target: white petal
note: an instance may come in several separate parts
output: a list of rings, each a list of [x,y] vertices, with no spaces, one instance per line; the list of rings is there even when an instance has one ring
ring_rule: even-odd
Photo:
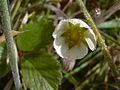
[[[63,58],[76,59],[80,59],[84,57],[85,57],[86,54],[87,56],[88,50],[87,46],[82,43],[81,42],[79,46],[77,45],[70,49],[69,49],[67,44],[65,42],[63,37],[58,37],[60,38],[56,38],[53,43],[55,49],[57,54],[61,57]]]
[[[79,19],[68,19],[69,21],[70,22],[75,25],[76,24],[80,24],[80,27],[90,28],[83,20]]]
[[[73,48],[69,49],[67,44],[65,42],[64,38],[60,36],[67,30],[67,29],[69,25],[69,21],[70,22],[75,25],[75,24],[79,24],[81,28],[82,27],[88,28],[88,30],[84,33],[85,37],[85,39],[88,45],[91,50],[94,50],[96,46],[96,40],[94,32],[92,30],[86,23],[79,19],[68,19],[66,20],[61,20],[60,22],[53,33],[53,36],[55,39],[53,44],[56,51],[59,56],[63,58],[76,59],[80,59],[84,57],[86,54],[87,56],[88,50],[87,46],[82,43],[79,44],[81,45],[75,45]]]
[[[58,46],[56,49],[56,53],[62,58],[64,58],[63,54],[61,52],[61,46]]]
[[[95,34],[91,28],[87,29],[89,30],[89,33],[87,33],[88,37],[91,33],[96,42],[96,38]]]
[[[70,49],[67,49],[69,48],[64,45],[64,47],[61,47],[61,52],[64,57],[64,58],[75,59],[80,59],[84,57],[85,57],[85,54],[86,56],[88,52],[88,48],[82,43],[81,42],[79,46],[77,46],[77,45]]]
[[[76,24],[80,24],[80,27],[84,27],[90,29],[90,27],[83,21],[79,19],[68,19],[64,20],[61,20],[55,29],[55,31],[53,33],[53,37],[56,38],[61,36],[66,30],[69,25],[68,21],[69,22],[70,22],[75,25]],[[91,32],[92,32],[92,31],[91,30]]]
[[[95,35],[92,29],[90,28],[92,27],[90,27],[83,21],[79,19],[69,19],[69,23],[70,22],[74,24],[80,24],[80,27],[84,27],[88,29],[88,33],[89,31],[93,36],[96,41]]]
[[[61,37],[57,38],[56,38],[53,43],[54,49],[55,47],[56,52],[59,56],[63,58],[63,55],[61,53],[61,48],[64,43],[65,43],[63,38]]]
[[[85,34],[85,39],[90,49],[93,51],[96,49],[96,43],[97,45],[95,34],[88,31],[86,31]]]
[[[94,37],[96,40],[95,35],[92,29],[83,21],[79,19],[68,19],[69,21],[70,22],[74,24],[80,24],[80,27],[84,27],[88,29],[88,33],[89,31]]]
[[[95,46],[93,42],[90,38],[85,38],[86,41],[90,49],[93,51],[95,50]]]
[[[59,46],[63,44],[65,42],[63,37],[58,37],[60,38],[55,38],[53,43],[54,47]]]
[[[55,29],[55,31],[54,31],[52,36],[55,38],[59,37],[65,32],[67,27],[68,27],[68,21],[66,20],[61,20]]]
[[[67,55],[65,54],[67,54],[69,49],[67,44],[65,43],[62,44],[64,45],[61,45],[60,51],[62,56],[64,57],[62,58],[67,58]]]

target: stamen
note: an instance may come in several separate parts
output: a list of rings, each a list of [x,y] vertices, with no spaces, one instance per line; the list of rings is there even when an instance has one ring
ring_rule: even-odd
[[[80,28],[80,26],[78,25],[74,25],[70,24],[73,25],[65,31],[67,32],[64,32],[62,36],[65,38],[65,41],[68,45],[69,49],[70,49],[76,45],[77,45],[82,41],[84,41],[84,32],[87,30],[84,28]]]

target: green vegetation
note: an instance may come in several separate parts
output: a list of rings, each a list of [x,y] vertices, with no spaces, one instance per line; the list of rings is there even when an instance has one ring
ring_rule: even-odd
[[[10,15],[11,25],[10,29],[17,31],[17,34],[9,34],[14,36],[14,39],[16,44],[18,55],[18,62],[13,60],[14,65],[9,61],[15,59],[11,54],[9,55],[10,51],[7,45],[11,43],[11,36],[7,35],[5,29],[9,26],[5,27],[4,23],[9,21],[9,18],[8,21],[0,21],[0,90],[16,90],[20,86],[19,80],[21,81],[22,86],[20,90],[98,90],[120,90],[120,44],[120,15],[119,11],[120,7],[120,0],[82,0],[85,6],[85,8],[82,7],[80,3],[81,0],[9,0],[8,4]],[[81,19],[87,23],[93,30],[96,35],[98,42],[95,52],[90,50],[89,51],[88,55],[81,59],[76,61],[76,63],[72,71],[70,67],[72,67],[70,62],[65,63],[64,60],[57,55],[53,47],[53,39],[52,34],[59,21],[65,19],[69,18],[74,18]],[[17,68],[13,68],[16,63],[18,66],[18,70],[19,74],[16,79],[14,77],[15,74],[12,72],[16,72]],[[0,16],[0,20],[3,20],[2,13],[2,8],[0,8]],[[4,35],[10,37],[10,39],[5,39]],[[86,15],[86,8],[91,17],[88,15]],[[2,3],[4,0],[0,0],[0,7]],[[104,41],[100,41],[101,38]],[[16,80],[18,79],[18,84]],[[92,22],[91,24],[91,20],[93,20]],[[73,31],[69,32],[72,33]],[[97,29],[97,31],[94,30]],[[13,31],[8,31],[11,32]],[[20,74],[20,79],[19,78]]]

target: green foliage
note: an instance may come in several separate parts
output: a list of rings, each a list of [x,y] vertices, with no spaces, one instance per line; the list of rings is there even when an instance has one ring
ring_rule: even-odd
[[[37,50],[41,48],[45,48],[49,43],[50,45],[51,39],[52,41],[52,37],[53,27],[51,21],[49,21],[48,19],[42,18],[44,19],[39,20],[41,21],[30,23],[26,25],[21,29],[20,28],[21,33],[22,31],[26,31],[24,32],[19,35],[18,35],[17,39],[17,43],[20,50],[26,51],[30,51]]]
[[[26,86],[32,90],[57,90],[60,83],[61,77],[60,68],[57,61],[51,56],[46,53],[47,54],[39,53],[39,51],[40,49],[47,48],[47,44],[48,45],[51,43],[52,39],[52,33],[54,29],[53,25],[50,20],[46,17],[44,17],[39,20],[39,21],[29,23],[22,28],[21,27],[20,32],[24,32],[19,35],[18,35],[17,39],[17,43],[19,50],[26,51],[34,51],[29,53],[31,54],[27,56],[23,56],[22,61],[22,72],[23,80]],[[35,52],[35,56],[34,54],[33,52]]]
[[[30,88],[32,90],[58,90],[58,86],[60,83],[61,78],[61,74],[59,68],[58,62],[49,55],[47,54],[43,54],[41,53],[40,55],[36,55],[25,57],[21,60],[25,61],[22,63],[22,74],[24,81],[28,88]]]
[[[109,4],[111,4],[117,0],[99,0],[99,3],[103,5],[101,6],[105,6],[105,7]]]
[[[59,64],[54,58],[46,53],[39,53],[39,50],[45,48],[47,48],[47,44],[48,45],[51,43],[52,39],[52,33],[54,29],[53,25],[50,20],[46,17],[44,17],[37,21],[31,22],[26,25],[22,26],[24,27],[20,29],[21,34],[17,36],[17,43],[19,50],[26,51],[33,51],[29,53],[31,54],[23,57],[21,60],[22,60],[22,72],[23,80],[27,88],[30,88],[32,90],[57,90],[58,88],[59,83],[60,85],[61,76]],[[34,52],[36,53],[33,53]]]
[[[0,77],[3,77],[9,72],[10,68],[8,64],[7,63],[7,53],[5,43],[1,43],[0,46]]]
[[[53,40],[52,39],[52,33],[54,29],[53,25],[57,25],[60,19],[73,18],[84,19],[85,22],[87,20],[83,17],[83,13],[78,6],[78,3],[74,0],[10,0],[11,12],[11,21],[12,19],[13,30],[17,30],[23,33],[18,34],[15,39],[18,47],[19,60],[18,61],[20,68],[21,79],[23,87],[23,89],[21,90],[28,90],[26,89],[35,90],[98,90],[119,90],[120,88],[120,84],[115,76],[113,76],[112,71],[109,67],[107,62],[105,62],[105,59],[99,47],[96,47],[96,50],[93,52],[89,52],[89,54],[84,58],[80,60],[77,60],[74,69],[68,72],[64,71],[63,76],[64,77],[61,81],[62,76],[61,75],[62,72],[58,60],[55,60],[54,57],[57,57],[52,47]],[[119,0],[85,0],[86,2],[86,7],[89,11],[91,15],[94,20],[99,21],[99,16],[100,18],[101,16],[100,21],[104,20],[103,22],[98,25],[99,30],[102,35],[107,43],[108,47],[109,45],[110,53],[113,58],[113,60],[116,64],[119,71],[120,67],[120,32],[119,27],[120,29],[120,23],[119,19],[120,15],[119,11],[115,13],[113,13],[115,11],[120,8],[115,8],[116,6],[118,7],[116,2],[120,2]],[[15,90],[15,87],[13,86],[13,82],[9,65],[8,64],[10,63],[6,63],[7,56],[7,52],[5,44],[1,43],[0,46],[0,90]],[[97,16],[96,17],[97,11],[97,9],[99,13],[99,9],[100,9],[100,13],[102,13]],[[27,22],[23,24],[22,22],[24,18]],[[107,16],[108,20],[109,21],[105,21]],[[113,3],[115,5],[112,7]],[[26,18],[24,16],[28,15]],[[112,14],[112,18],[110,15]]]
[[[98,27],[102,29],[110,28],[114,29],[112,28],[120,28],[120,20],[110,20],[112,21],[107,21],[100,24]]]

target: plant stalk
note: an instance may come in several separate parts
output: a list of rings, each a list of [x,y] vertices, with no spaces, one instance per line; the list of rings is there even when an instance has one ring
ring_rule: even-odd
[[[8,9],[8,5],[7,0],[0,0],[0,13],[2,24],[3,29],[6,40],[7,47],[8,57],[9,55],[9,60],[12,72],[14,79],[15,86],[16,90],[20,90],[21,89],[21,85],[19,71],[17,62],[18,58],[18,56],[16,46],[14,42],[13,36],[12,36],[11,32],[11,28],[10,15]]]
[[[118,77],[120,77],[120,73],[118,71],[116,66],[113,61],[108,49],[106,44],[105,43],[105,42],[98,30],[92,18],[87,10],[87,9],[84,4],[82,0],[76,0],[76,1],[79,5],[84,14],[84,15],[87,20],[87,21],[93,30],[93,31],[95,34],[98,41],[98,43],[102,50],[106,58],[105,60],[107,61],[109,65],[112,70],[114,75]]]

